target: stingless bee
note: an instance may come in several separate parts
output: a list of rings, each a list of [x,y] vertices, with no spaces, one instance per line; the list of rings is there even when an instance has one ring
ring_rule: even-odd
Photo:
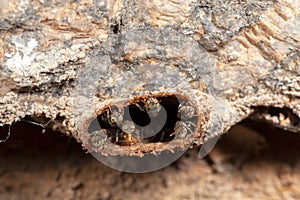
[[[178,108],[178,112],[177,117],[180,119],[189,119],[193,117],[197,116],[196,110],[193,106],[189,105],[186,103],[184,104],[180,104]]]
[[[197,126],[193,123],[188,121],[183,122],[185,121],[177,121],[174,128],[175,129],[174,133],[173,133],[169,136],[175,135],[175,138],[181,139],[185,139],[187,135],[192,134],[193,132],[193,130],[191,130]]]
[[[104,146],[108,141],[108,136],[105,130],[96,130],[98,131],[94,131],[91,133],[90,142],[93,148],[97,149]]]
[[[122,108],[112,107],[114,108],[108,108],[102,117],[102,119],[106,124],[110,126],[110,137],[114,142],[112,143],[117,144],[124,144],[128,143],[131,144],[134,139],[131,135],[137,131],[135,125],[135,123],[129,120],[125,120],[124,117],[125,110]]]
[[[109,115],[108,121],[109,119],[109,124],[112,125],[112,124],[116,124],[118,125],[122,123],[123,121],[124,110],[122,109],[114,109],[110,112],[112,113]]]
[[[108,109],[107,109],[105,114],[106,115],[102,116],[102,120],[106,122],[106,123],[112,127],[115,127],[120,125],[121,124],[122,124],[124,116],[124,111],[123,109],[115,108],[110,108]]]
[[[115,134],[115,139],[114,144],[123,145],[131,145],[136,142],[137,142],[136,138],[132,136],[132,134],[124,132],[124,131],[119,129]]]
[[[134,122],[127,120],[123,121],[123,122],[121,126],[121,130],[125,132],[127,134],[133,134],[136,130],[136,128]]]

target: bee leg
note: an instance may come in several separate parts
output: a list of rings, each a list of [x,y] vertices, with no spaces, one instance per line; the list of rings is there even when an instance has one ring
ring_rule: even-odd
[[[128,134],[128,140],[131,146],[134,142],[133,139],[133,138],[131,134]]]
[[[115,143],[116,145],[119,141],[119,139],[118,132],[116,134],[116,138]]]
[[[186,122],[189,124],[186,126],[191,125],[195,128],[196,128],[196,125],[192,122]]]
[[[136,105],[140,110],[145,112],[147,110],[145,108],[141,107],[138,103],[134,103],[135,107]]]

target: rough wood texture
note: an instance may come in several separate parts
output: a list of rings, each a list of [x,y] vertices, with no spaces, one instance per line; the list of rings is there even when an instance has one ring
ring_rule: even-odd
[[[10,124],[19,119],[29,117],[38,122],[47,119],[52,120],[48,125],[67,134],[71,134],[89,150],[110,154],[140,155],[146,152],[158,152],[164,150],[167,143],[159,140],[154,142],[138,142],[127,134],[122,136],[128,141],[129,145],[120,146],[114,143],[106,144],[99,149],[93,147],[88,129],[92,120],[106,112],[111,107],[123,107],[155,97],[164,100],[175,96],[197,109],[196,125],[186,137],[175,139],[167,149],[171,151],[194,144],[200,144],[207,139],[224,133],[233,125],[249,116],[261,118],[281,127],[297,132],[299,131],[300,104],[300,0],[290,0],[267,1],[259,0],[235,1],[156,0],[134,1],[109,0],[55,1],[9,1],[0,0],[0,7],[0,125]]]

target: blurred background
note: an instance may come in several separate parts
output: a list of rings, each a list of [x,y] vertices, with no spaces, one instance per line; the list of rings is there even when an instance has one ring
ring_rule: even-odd
[[[11,128],[11,137],[4,143],[0,143],[0,199],[8,200],[13,199],[23,200],[28,199],[86,199],[90,200],[113,199],[139,199],[147,197],[154,199],[267,199],[300,199],[300,135],[281,130],[265,123],[246,120],[231,128],[228,133],[222,136],[210,154],[203,159],[198,158],[199,147],[188,150],[180,159],[164,169],[154,172],[142,174],[130,174],[117,171],[106,167],[82,149],[81,145],[72,138],[47,129],[43,131],[42,127],[24,121],[15,123]],[[5,139],[9,126],[0,127],[0,138]]]

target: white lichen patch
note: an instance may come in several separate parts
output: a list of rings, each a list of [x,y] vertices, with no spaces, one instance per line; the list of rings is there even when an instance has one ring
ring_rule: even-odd
[[[15,46],[15,53],[13,54],[9,53],[5,53],[5,56],[7,59],[6,65],[12,72],[17,74],[22,75],[26,72],[31,65],[35,58],[36,54],[35,52],[34,54],[34,49],[38,46],[38,42],[35,38],[31,38],[27,41],[26,41],[20,37],[17,36],[12,38],[12,42]]]
[[[66,63],[71,62],[75,62],[85,57],[85,50],[89,49],[92,44],[89,43],[85,44],[80,43],[69,47],[65,47],[62,43],[59,43],[50,47],[47,51],[39,51],[40,44],[38,39],[26,37],[24,34],[19,36],[14,36],[10,39],[12,47],[10,51],[5,53],[5,57],[6,61],[5,64],[11,72],[10,76],[16,82],[20,84],[18,85],[24,87],[28,86],[37,85],[36,86],[47,83],[48,84],[50,80],[58,82],[75,76],[73,69],[75,70],[73,65],[67,65],[70,70],[65,70]],[[55,80],[51,79],[51,74],[59,74]]]

